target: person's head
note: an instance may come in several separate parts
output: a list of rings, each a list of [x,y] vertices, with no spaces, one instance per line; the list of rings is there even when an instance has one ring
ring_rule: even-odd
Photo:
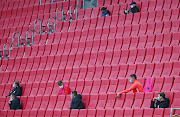
[[[60,79],[57,83],[60,89],[61,88],[62,90],[63,86],[63,83]]]
[[[15,81],[13,84],[13,86],[14,88],[19,87],[19,81]]]
[[[76,97],[77,95],[77,91],[72,91],[71,93],[71,97],[72,99]]]
[[[102,7],[101,9],[102,13],[106,12],[107,10],[107,8],[106,7]]]
[[[15,99],[16,95],[15,93],[12,93],[10,97],[11,99]]]
[[[165,99],[165,94],[161,92],[159,93],[158,94],[158,100],[160,101]]]
[[[131,74],[130,77],[130,82],[133,83],[136,79],[137,81],[137,78],[135,74]]]
[[[133,8],[136,6],[136,2],[132,2],[130,5],[132,9]]]

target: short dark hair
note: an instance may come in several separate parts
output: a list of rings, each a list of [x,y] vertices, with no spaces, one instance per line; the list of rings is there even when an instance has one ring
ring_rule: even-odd
[[[157,93],[164,98],[165,98],[165,94],[163,92],[159,92],[161,93]]]
[[[17,94],[13,93],[10,95],[15,98],[17,96],[15,95]]]
[[[131,74],[130,77],[137,79],[137,76],[135,74]]]
[[[19,81],[14,81],[14,82],[18,87],[19,85]]]
[[[77,96],[77,91],[73,91],[71,93],[75,95],[73,96]]]
[[[102,10],[106,10],[107,8],[106,7],[102,7],[101,10],[102,12]]]
[[[61,85],[63,83],[62,80],[60,80],[56,83],[59,85]]]

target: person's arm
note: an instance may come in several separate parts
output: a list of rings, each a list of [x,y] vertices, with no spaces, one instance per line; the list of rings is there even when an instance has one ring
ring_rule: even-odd
[[[155,101],[153,100],[151,100],[151,103],[150,108],[155,108],[155,107],[154,104],[155,106]]]
[[[70,93],[70,89],[67,85],[67,87],[65,87],[64,92],[65,95],[68,95]]]
[[[11,95],[13,92],[14,94],[15,89],[14,89],[9,93],[10,94],[6,96],[6,97]]]
[[[73,104],[73,100],[72,98],[70,109],[74,109]]]
[[[136,84],[132,84],[132,86],[128,89],[125,90],[121,92],[119,92],[119,94],[131,92],[129,91],[136,89]]]

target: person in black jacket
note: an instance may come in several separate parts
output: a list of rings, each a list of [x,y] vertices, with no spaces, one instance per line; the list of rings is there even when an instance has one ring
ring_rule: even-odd
[[[11,110],[15,110],[22,109],[20,99],[17,97],[16,96],[13,92],[10,97],[9,104],[9,106]]]
[[[13,89],[14,88],[10,93],[10,94],[5,97],[9,96],[14,93],[16,96],[21,96],[22,94],[22,88],[23,87],[19,86],[19,82],[17,81],[15,81],[13,85]]]
[[[140,12],[138,6],[137,8],[136,2],[132,2],[130,5],[131,9],[128,10],[130,11],[128,11],[123,8],[124,12],[124,14],[127,14]]]
[[[71,97],[72,99],[70,109],[84,109],[84,105],[82,101],[82,96],[79,94],[77,94],[77,91],[72,91],[71,93]]]
[[[169,99],[167,98],[165,98],[165,94],[161,92],[162,93],[158,93],[158,97],[153,98],[151,101],[150,109],[151,108],[168,108],[169,106]]]

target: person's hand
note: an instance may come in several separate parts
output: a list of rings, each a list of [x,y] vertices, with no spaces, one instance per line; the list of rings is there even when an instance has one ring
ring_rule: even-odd
[[[153,101],[155,101],[159,98],[155,97],[154,96]]]
[[[117,92],[116,98],[119,98],[120,96],[119,92],[118,94]]]

